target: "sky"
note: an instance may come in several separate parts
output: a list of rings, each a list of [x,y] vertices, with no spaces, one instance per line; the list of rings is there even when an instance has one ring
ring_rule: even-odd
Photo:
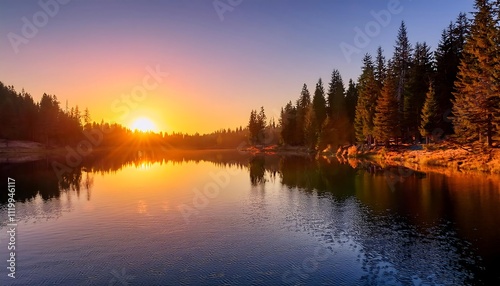
[[[93,120],[115,122],[131,127],[136,119],[142,117],[151,120],[159,130],[167,132],[207,133],[224,128],[233,128],[247,125],[251,109],[265,108],[268,118],[278,118],[280,108],[290,100],[296,101],[305,82],[312,95],[317,80],[321,77],[326,87],[333,69],[339,70],[346,85],[350,78],[357,79],[360,73],[362,56],[367,53],[374,55],[378,46],[382,47],[387,58],[392,56],[398,29],[404,20],[412,43],[427,41],[433,50],[438,45],[441,33],[460,12],[473,12],[473,0],[323,0],[294,1],[274,0],[206,0],[139,1],[51,0],[29,1],[5,0],[0,2],[0,81],[7,85],[12,85],[19,91],[24,88],[37,102],[44,93],[56,95],[63,109],[66,105],[89,109]]]

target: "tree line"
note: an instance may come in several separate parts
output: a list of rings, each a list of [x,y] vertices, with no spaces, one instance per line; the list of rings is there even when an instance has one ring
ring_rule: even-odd
[[[18,93],[13,86],[7,86],[0,82],[0,138],[14,140],[26,140],[38,142],[46,144],[73,144],[80,140],[83,127],[90,125],[90,114],[88,109],[81,111],[78,106],[64,110],[60,107],[60,103],[55,95],[51,95],[44,93],[41,98],[40,102],[35,102],[32,96],[23,90]]]
[[[321,77],[317,82],[312,97],[305,83],[298,98],[294,103],[290,101],[282,108],[278,126],[281,144],[301,146],[322,150],[329,145],[333,146],[358,143],[411,143],[449,138],[464,143],[482,142],[491,146],[498,135],[498,125],[500,117],[500,69],[498,65],[500,58],[500,1],[476,0],[472,20],[463,12],[443,30],[438,46],[433,53],[426,42],[410,43],[405,22],[401,23],[395,43],[392,57],[386,60],[382,47],[378,47],[375,57],[367,53],[363,59],[361,74],[356,82],[350,79],[346,89],[339,70],[334,69],[326,91]],[[259,138],[259,133],[265,133],[266,127],[258,124],[258,128],[249,129],[251,138]],[[251,115],[249,127],[254,122]]]
[[[82,110],[77,106],[70,108],[66,102],[66,108],[62,108],[57,96],[44,93],[39,102],[34,101],[32,95],[24,91],[17,92],[13,86],[7,86],[0,82],[0,140],[5,140],[8,146],[10,140],[24,140],[42,143],[49,148],[55,148],[65,146],[77,146],[89,138],[84,134],[90,134],[94,136],[92,148],[111,148],[122,146],[138,148],[161,147],[168,149],[220,149],[237,148],[248,141],[248,129],[242,127],[222,129],[206,134],[190,134],[174,132],[170,133],[158,132],[160,133],[134,131],[119,124],[101,121],[100,123],[92,120],[88,107]]]

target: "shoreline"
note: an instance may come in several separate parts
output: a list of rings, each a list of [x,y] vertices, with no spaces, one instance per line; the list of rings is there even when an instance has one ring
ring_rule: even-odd
[[[423,145],[411,145],[390,148],[382,147],[376,147],[370,150],[360,150],[355,146],[349,147],[349,155],[347,157],[340,155],[341,159],[348,160],[353,160],[368,161],[382,167],[393,166],[401,166],[418,171],[430,170],[435,172],[454,173],[452,172],[465,173],[500,174],[500,149],[496,148],[486,148],[479,145],[465,147],[459,146],[454,146],[448,143],[439,143],[441,144]]]
[[[417,171],[430,171],[444,173],[468,173],[491,174],[500,174],[500,148],[487,148],[481,145],[462,146],[446,142],[427,145],[405,145],[386,147],[379,146],[370,148],[360,145],[356,146],[352,145],[341,147],[335,152],[331,147],[319,152],[306,147],[292,146],[265,145],[249,146],[239,149],[220,149],[227,151],[232,150],[257,155],[306,156],[322,157],[330,159],[335,158],[341,163],[347,163],[354,167],[360,162],[371,163],[382,168],[402,166]],[[39,143],[28,141],[2,141],[0,145],[0,163],[7,163],[22,162],[42,159],[47,156],[58,156],[65,155],[67,151],[62,147],[47,147]],[[182,151],[207,151],[203,149],[182,149]]]
[[[470,173],[490,175],[500,174],[500,148],[486,148],[480,145],[475,145],[466,147],[458,146],[447,142],[438,144],[424,145],[403,145],[396,147],[376,147],[364,150],[353,145],[341,147],[335,152],[330,147],[319,153],[305,147],[279,146],[251,146],[240,150],[251,154],[272,155],[321,156],[327,159],[335,158],[341,163],[346,163],[354,167],[362,163],[369,163],[382,168],[395,167],[404,167],[415,171],[428,172],[437,172],[445,174],[460,173],[465,174]]]

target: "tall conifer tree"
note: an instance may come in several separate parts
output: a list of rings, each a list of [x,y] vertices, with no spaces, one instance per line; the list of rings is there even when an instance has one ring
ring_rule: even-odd
[[[486,143],[491,147],[493,134],[497,129],[497,125],[499,121],[499,116],[498,112],[499,106],[499,87],[497,71],[498,67],[498,43],[497,39],[498,31],[493,16],[493,6],[486,0],[475,0],[476,13],[471,28],[470,35],[464,47],[463,58],[459,68],[458,79],[456,83],[456,89],[453,110],[454,119],[453,120],[456,135],[464,141],[473,141],[478,140],[482,141],[482,137],[486,135]]]

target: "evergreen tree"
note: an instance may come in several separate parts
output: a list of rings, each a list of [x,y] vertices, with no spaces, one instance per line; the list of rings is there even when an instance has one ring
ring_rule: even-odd
[[[344,96],[345,92],[344,85],[340,72],[335,68],[332,73],[331,80],[329,84],[329,89],[327,95],[328,112],[328,116],[334,119],[340,116],[341,112],[345,112],[345,100]]]
[[[392,61],[392,71],[395,76],[396,84],[396,92],[397,98],[401,108],[403,106],[403,102],[406,92],[409,75],[409,70],[411,62],[411,58],[412,48],[408,38],[406,26],[403,20],[399,29],[395,47],[394,55]]]
[[[355,142],[356,140],[354,127],[355,115],[356,107],[358,99],[358,90],[357,86],[351,78],[349,81],[348,88],[346,92],[345,100],[346,102],[346,109],[347,115],[349,122],[350,127],[349,132],[349,140],[351,144]]]
[[[394,53],[390,66],[391,66],[390,72],[396,81],[396,95],[398,102],[398,109],[400,113],[400,122],[404,123],[404,106],[405,98],[409,96],[408,87],[409,85],[410,67],[412,59],[412,47],[408,38],[405,22],[402,22],[398,32]],[[404,136],[407,137],[409,127],[405,124],[401,124],[402,131]]]
[[[469,32],[470,26],[470,21],[465,13],[460,13],[457,17],[454,27],[453,31],[454,37],[454,43],[453,47],[455,52],[458,56],[459,59],[464,49],[465,44],[470,31]]]
[[[326,102],[324,89],[321,77],[317,83],[312,103],[314,112],[315,113],[316,129],[319,130],[326,119],[327,115]]]
[[[90,112],[88,108],[85,108],[83,118],[84,123],[84,127],[89,128],[91,121],[91,117]]]
[[[266,128],[267,116],[266,118],[264,107],[262,106],[258,115],[257,116],[257,130],[258,128],[257,135],[257,142],[260,144],[264,144],[266,141],[266,136],[265,132]]]
[[[424,105],[422,109],[421,118],[421,124],[419,130],[421,135],[426,138],[426,144],[430,143],[429,142],[429,138],[433,133],[439,125],[439,108],[434,89],[432,85],[433,84],[429,84],[428,90],[426,94],[426,99]]]
[[[264,107],[261,107],[260,111],[257,117],[258,126],[260,130],[263,130],[266,126],[267,116],[266,118]]]
[[[297,113],[297,128],[295,132],[296,138],[294,141],[299,145],[304,145],[306,141],[305,136],[306,138],[305,132],[307,127],[306,122],[306,118],[309,107],[311,104],[311,98],[306,84],[304,84],[299,98],[296,105]]]
[[[387,74],[386,60],[383,54],[383,48],[379,46],[377,50],[377,54],[375,62],[375,72],[374,70],[376,80],[379,84],[381,90],[382,87]]]
[[[81,113],[79,109],[78,105],[76,105],[74,111],[74,113],[73,118],[78,125],[81,125],[81,122],[82,118]]]
[[[440,123],[439,127],[443,130],[445,134],[449,134],[453,133],[453,127],[452,122],[447,118],[451,115],[452,103],[454,99],[455,83],[457,79],[458,70],[466,38],[468,37],[470,25],[465,13],[461,13],[457,18],[456,22],[451,24],[442,32],[441,39],[435,52],[436,72],[435,76],[434,87],[439,108]]]
[[[255,110],[252,109],[250,113],[249,121],[247,127],[249,131],[249,139],[251,144],[254,144],[254,133],[256,122],[256,114]]]
[[[293,105],[291,101],[287,103],[284,109],[282,108],[280,117],[281,135],[282,140],[284,144],[291,145],[297,145],[296,138],[295,134],[297,129],[297,109]]]
[[[15,129],[18,129],[19,133],[19,138],[27,140],[36,141],[35,133],[35,129],[37,120],[38,112],[38,107],[30,94],[23,91],[21,95],[22,101],[21,99],[21,104],[19,107],[19,126]],[[14,125],[10,126],[14,128]]]
[[[259,128],[258,124],[257,113],[255,110],[252,110],[250,114],[249,123],[248,122],[249,135],[250,143],[253,144],[257,144]]]
[[[453,109],[453,121],[456,135],[464,141],[472,141],[477,140],[481,141],[483,135],[486,135],[487,144],[491,147],[493,134],[497,129],[499,121],[499,80],[497,72],[498,67],[498,30],[493,15],[493,6],[486,0],[475,0],[476,13],[471,28],[469,37],[464,47],[463,56],[459,69]]]
[[[304,125],[305,127],[305,146],[312,149],[315,149],[317,144],[318,139],[318,135],[316,131],[316,121],[314,111],[312,104],[307,108],[306,113]]]
[[[430,82],[434,75],[433,62],[433,58],[429,48],[425,42],[423,43],[416,43],[413,56],[408,85],[408,91],[404,103],[404,123],[408,131],[408,135],[418,137],[419,133],[420,119],[420,115],[426,96]]]
[[[350,78],[348,85],[348,89],[347,89],[345,98],[346,104],[346,108],[349,120],[350,120],[351,124],[353,124],[354,123],[355,113],[356,106],[358,98],[358,88],[355,82],[351,79]]]
[[[312,105],[314,117],[313,116],[314,121],[312,126],[314,131],[313,132],[316,142],[318,142],[320,136],[322,131],[323,131],[324,123],[327,117],[327,107],[322,79],[321,78],[317,81],[315,92],[313,98]]]
[[[381,94],[377,102],[374,123],[374,132],[376,140],[384,142],[388,147],[389,143],[389,140],[393,138],[396,140],[399,132],[399,122],[398,103],[396,97],[396,83],[394,78],[388,76],[382,89]]]
[[[51,96],[44,93],[40,101],[40,119],[38,122],[38,129],[42,138],[43,142],[48,146],[51,141],[55,141],[57,133],[58,121],[60,112],[59,103],[55,95]]]
[[[339,71],[335,69],[332,73],[332,77],[329,85],[328,96],[328,112],[327,123],[325,123],[323,132],[322,141],[325,145],[330,144],[333,146],[346,143],[350,137],[350,126],[346,108],[345,90],[343,81]]]
[[[376,103],[380,93],[380,88],[375,78],[372,57],[368,54],[366,54],[363,60],[363,69],[358,82],[358,98],[356,106],[354,125],[357,142],[363,142],[366,140],[370,143],[372,142],[373,134],[373,119],[374,119]]]

